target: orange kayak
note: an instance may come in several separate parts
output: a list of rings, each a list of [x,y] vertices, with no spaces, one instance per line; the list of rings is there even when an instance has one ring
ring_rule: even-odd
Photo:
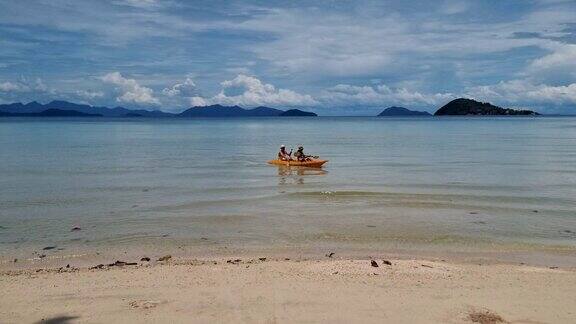
[[[329,160],[323,160],[317,159],[309,161],[302,162],[298,161],[285,161],[277,159],[273,160],[268,161],[269,164],[284,166],[293,166],[310,167],[319,168]]]

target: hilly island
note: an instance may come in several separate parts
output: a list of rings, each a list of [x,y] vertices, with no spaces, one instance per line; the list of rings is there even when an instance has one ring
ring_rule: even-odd
[[[431,114],[425,111],[418,111],[410,110],[406,108],[393,106],[385,109],[377,116],[382,117],[389,117],[410,116],[432,116]]]
[[[443,106],[435,112],[434,116],[459,116],[478,115],[501,116],[531,116],[540,115],[539,113],[529,110],[518,110],[499,107],[488,103],[480,102],[475,100],[463,98],[458,98],[450,102]]]
[[[67,102],[55,100],[46,104],[42,104],[34,101],[26,104],[20,103],[4,104],[0,105],[0,117],[122,117],[131,118],[139,117],[166,118],[207,118],[218,117],[222,118],[241,117],[310,117],[317,116],[316,113],[295,109],[284,110],[262,106],[254,108],[244,108],[236,105],[232,106],[215,105],[191,107],[179,113],[169,113],[158,110],[130,109],[122,107],[116,107],[112,108]],[[433,116],[536,116],[541,114],[530,110],[518,110],[499,107],[491,104],[464,98],[458,98],[447,103],[435,112]],[[429,112],[410,110],[406,108],[393,106],[385,109],[377,116],[387,117],[432,116]]]

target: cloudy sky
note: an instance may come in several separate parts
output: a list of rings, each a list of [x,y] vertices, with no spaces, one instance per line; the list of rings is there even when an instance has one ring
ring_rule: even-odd
[[[98,105],[136,107],[177,111],[196,105],[220,104],[245,106],[300,107],[327,115],[373,114],[388,106],[395,105],[432,111],[453,98],[464,96],[505,106],[530,108],[546,113],[576,113],[576,1],[548,0],[329,1],[277,1],[93,0],[0,0],[0,102],[66,100]]]

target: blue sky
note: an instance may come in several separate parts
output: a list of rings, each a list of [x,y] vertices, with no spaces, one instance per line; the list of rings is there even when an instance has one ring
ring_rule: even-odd
[[[22,1],[0,0],[0,102],[67,100],[98,105],[134,107],[179,111],[194,105],[220,104],[245,106],[300,107],[327,115],[375,114],[391,104],[432,111],[453,98],[465,96],[509,107],[531,108],[546,113],[576,113],[576,1],[548,0],[408,1],[201,1],[167,0],[32,0]]]

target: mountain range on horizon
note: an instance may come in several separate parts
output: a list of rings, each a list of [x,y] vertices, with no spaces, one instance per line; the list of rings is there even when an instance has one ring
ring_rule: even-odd
[[[170,113],[157,110],[131,109],[120,107],[111,108],[98,106],[92,106],[84,104],[78,104],[65,101],[54,100],[46,104],[42,104],[35,101],[26,104],[20,103],[4,104],[0,105],[0,116],[9,117],[18,116],[24,117],[73,116],[128,117],[185,117],[264,117],[287,116],[318,116],[314,113],[308,112],[297,109],[291,109],[286,111],[278,109],[261,106],[256,108],[246,109],[239,106],[229,106],[217,105],[192,107],[180,113]]]
[[[228,117],[262,117],[295,116],[308,117],[317,116],[316,113],[294,109],[284,110],[262,106],[254,108],[243,108],[239,106],[230,106],[216,105],[191,107],[179,113],[169,113],[158,110],[130,109],[122,107],[111,108],[84,104],[79,104],[56,100],[43,105],[35,101],[26,104],[20,103],[4,104],[0,105],[0,117],[125,117],[143,117],[162,118],[166,117],[179,118]],[[524,115],[533,116],[541,114],[530,110],[518,110],[500,107],[487,103],[465,98],[459,98],[451,101],[437,110],[433,115],[438,116],[472,116],[476,115],[501,116],[515,116]],[[384,110],[376,116],[402,117],[433,116],[429,112],[412,110],[402,107],[392,106]]]

